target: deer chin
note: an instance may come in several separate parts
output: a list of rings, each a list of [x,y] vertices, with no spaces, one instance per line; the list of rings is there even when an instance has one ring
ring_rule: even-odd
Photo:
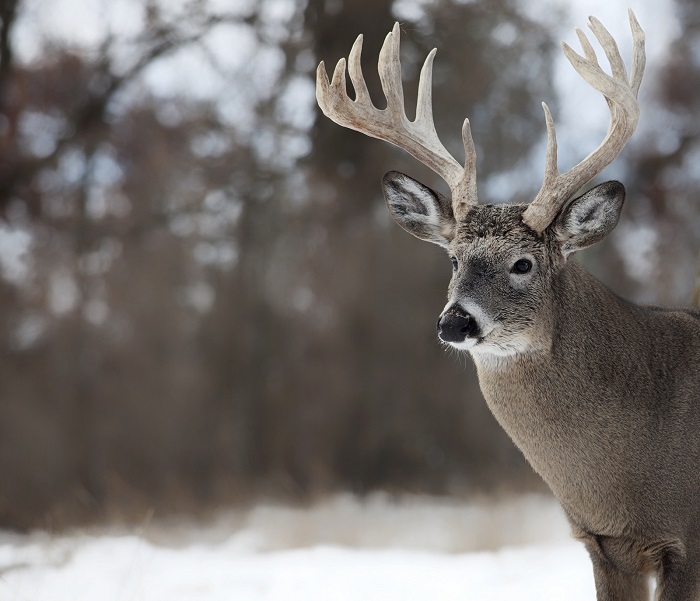
[[[467,338],[461,342],[448,342],[444,343],[456,349],[460,350],[471,351],[474,347],[478,345],[482,339],[478,338]]]
[[[540,350],[544,350],[547,346],[538,344],[537,340],[525,332],[501,337],[496,336],[483,340],[480,344],[474,345],[468,349],[475,360],[488,363],[490,361],[521,357],[522,355],[531,354]]]

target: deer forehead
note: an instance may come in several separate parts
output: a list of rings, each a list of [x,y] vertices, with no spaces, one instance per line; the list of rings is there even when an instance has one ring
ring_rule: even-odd
[[[543,244],[543,236],[538,234],[523,222],[522,215],[527,205],[477,205],[470,210],[457,224],[453,242],[458,249],[467,250],[475,245],[482,247],[486,245],[492,248],[494,252],[500,251],[505,252],[541,248]]]

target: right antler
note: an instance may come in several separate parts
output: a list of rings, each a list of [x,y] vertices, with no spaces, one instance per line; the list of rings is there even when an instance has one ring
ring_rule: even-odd
[[[387,100],[387,109],[379,110],[372,104],[362,72],[360,63],[363,35],[358,36],[348,57],[349,72],[356,96],[354,101],[347,96],[345,74],[346,62],[343,57],[337,64],[330,82],[323,62],[319,64],[317,71],[317,101],[325,115],[340,125],[391,143],[407,151],[443,178],[449,185],[452,195],[453,212],[458,219],[477,203],[476,180],[476,155],[468,118],[463,122],[462,135],[466,155],[464,167],[448,152],[438,138],[433,121],[431,91],[433,61],[436,50],[430,52],[422,68],[419,83],[416,117],[413,122],[409,121],[405,113],[399,54],[400,33],[398,22],[387,36],[380,52],[378,69],[383,90]]]
[[[606,74],[600,67],[594,50],[585,35],[580,29],[575,29],[586,57],[581,57],[567,45],[563,44],[564,53],[578,73],[594,88],[604,95],[609,106],[611,118],[607,134],[600,146],[567,173],[560,174],[557,167],[557,149],[556,134],[552,117],[547,105],[543,103],[548,135],[544,181],[541,190],[523,213],[523,221],[535,230],[541,232],[547,228],[570,197],[599,173],[617,156],[635,131],[639,118],[639,109],[637,97],[645,66],[644,33],[630,8],[629,17],[633,40],[632,70],[629,79],[615,40],[598,19],[590,17],[589,26],[600,43],[611,66],[612,75]]]

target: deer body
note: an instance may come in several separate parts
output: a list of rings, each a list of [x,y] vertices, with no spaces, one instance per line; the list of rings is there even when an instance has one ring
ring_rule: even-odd
[[[559,499],[571,520],[581,531],[612,537],[638,535],[684,538],[681,525],[700,517],[700,481],[697,476],[700,452],[700,316],[688,312],[639,307],[616,296],[573,261],[559,275],[555,288],[557,301],[552,306],[551,348],[519,356],[494,358],[474,353],[481,389],[494,416]]]
[[[576,535],[584,542],[592,559],[598,601],[647,601],[649,576],[656,576],[658,601],[700,601],[700,311],[638,306],[617,296],[577,264],[572,254],[601,240],[616,226],[624,201],[624,188],[618,181],[601,184],[575,199],[570,197],[616,157],[636,128],[639,116],[636,98],[644,67],[644,35],[630,11],[634,44],[632,70],[629,78],[614,40],[600,22],[591,18],[590,26],[610,61],[612,76],[603,71],[587,38],[579,31],[585,58],[565,46],[565,54],[583,78],[606,97],[611,115],[610,128],[601,145],[567,173],[558,173],[556,137],[551,114],[545,105],[548,139],[544,184],[529,205],[479,205],[476,198],[476,156],[467,119],[462,130],[466,158],[463,168],[441,145],[433,126],[429,82],[434,52],[429,55],[421,74],[415,122],[407,121],[403,106],[397,28],[388,36],[380,55],[379,69],[388,109],[379,111],[371,103],[359,65],[361,36],[349,55],[349,72],[357,98],[353,101],[345,93],[345,62],[342,58],[329,82],[322,63],[318,70],[317,97],[324,112],[338,123],[401,146],[442,176],[451,188],[451,200],[399,172],[389,172],[382,182],[388,207],[398,225],[419,238],[439,245],[446,250],[454,267],[446,305],[437,323],[440,341],[470,353],[475,362],[481,387],[491,412],[560,501]]]
[[[523,356],[494,358],[474,353],[481,389],[494,416],[561,502],[576,536],[583,540],[593,558],[599,599],[648,600],[646,578],[660,573],[659,600],[699,599],[700,511],[700,313],[636,306],[616,296],[574,262],[561,271],[555,286],[557,301],[551,307],[551,347]],[[684,572],[681,593],[663,584],[676,564]]]

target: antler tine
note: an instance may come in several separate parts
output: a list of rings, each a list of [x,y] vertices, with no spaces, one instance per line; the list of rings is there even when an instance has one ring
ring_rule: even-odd
[[[417,106],[415,122],[417,126],[425,128],[430,131],[434,131],[434,122],[432,106],[432,80],[433,64],[437,49],[434,48],[428,55],[425,60],[420,73],[417,97]]]
[[[381,83],[387,102],[387,111],[397,117],[401,117],[407,121],[405,113],[400,58],[400,31],[398,22],[396,22],[392,30],[386,37],[379,54],[378,69]]]
[[[632,9],[628,9],[628,13],[631,29],[633,33],[633,56],[630,83],[636,97],[640,87],[646,63],[645,46],[645,34],[640,25]]]
[[[620,80],[627,82],[627,73],[626,68],[620,54],[616,41],[607,29],[603,25],[600,20],[593,16],[589,17],[589,26],[600,43],[603,50],[610,64],[612,73],[613,79]]]
[[[424,63],[419,82],[416,118],[411,123],[405,113],[400,60],[400,30],[398,22],[387,36],[380,52],[378,66],[381,83],[387,102],[386,110],[377,109],[372,103],[361,69],[362,35],[358,36],[348,57],[349,75],[355,91],[355,100],[350,99],[345,90],[345,59],[339,60],[330,83],[323,61],[318,66],[316,97],[319,105],[326,116],[340,125],[391,143],[407,151],[443,178],[451,188],[453,209],[456,216],[461,216],[473,205],[477,203],[476,188],[476,156],[468,120],[464,124],[462,134],[466,156],[464,168],[460,165],[441,143],[435,129],[432,110],[432,66],[436,50],[431,51]]]
[[[544,104],[548,136],[544,179],[542,187],[533,202],[528,206],[523,215],[524,222],[538,232],[544,231],[554,219],[561,208],[575,192],[603,170],[620,152],[635,131],[639,118],[637,96],[645,65],[644,34],[631,9],[629,17],[633,40],[633,54],[631,74],[629,78],[615,40],[598,19],[590,17],[589,26],[605,53],[611,68],[611,76],[604,72],[600,66],[594,51],[584,33],[577,29],[585,57],[578,54],[566,44],[562,44],[564,53],[574,68],[588,84],[603,94],[609,106],[611,117],[608,132],[601,144],[581,162],[564,174],[559,174],[557,166],[557,149],[555,128],[548,108]]]
[[[356,102],[363,104],[367,103],[371,103],[371,101],[365,80],[361,68],[361,55],[363,43],[363,36],[361,33],[357,38],[352,47],[348,59],[349,74],[356,96]]]

